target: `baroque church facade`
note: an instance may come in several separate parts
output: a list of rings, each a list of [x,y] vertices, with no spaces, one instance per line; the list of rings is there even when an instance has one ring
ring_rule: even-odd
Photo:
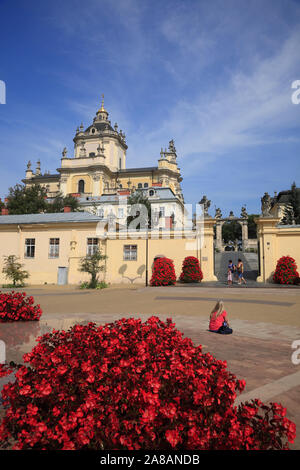
[[[169,143],[168,149],[161,150],[157,166],[140,168],[126,168],[126,155],[127,147],[125,135],[122,130],[118,130],[117,122],[112,128],[111,122],[108,118],[109,114],[104,107],[104,99],[91,124],[85,130],[82,124],[77,128],[74,140],[74,155],[69,158],[66,147],[62,153],[61,163],[56,174],[42,173],[40,160],[34,172],[31,166],[31,162],[28,162],[25,179],[21,180],[28,186],[38,183],[45,188],[50,201],[60,194],[64,196],[71,195],[78,198],[80,208],[98,215],[104,212],[106,206],[117,205],[122,197],[127,197],[137,191],[142,191],[149,201],[157,214],[165,213],[165,206],[169,209],[169,214],[174,222],[174,214],[180,214],[183,210],[184,200],[181,185],[182,178],[178,167],[176,149],[172,139]]]

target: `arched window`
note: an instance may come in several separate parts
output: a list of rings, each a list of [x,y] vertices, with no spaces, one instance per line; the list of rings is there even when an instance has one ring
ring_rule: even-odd
[[[122,169],[122,160],[123,159],[119,158],[119,169]]]
[[[154,196],[154,190],[150,190],[149,192],[149,196]]]
[[[79,180],[78,185],[78,193],[84,193],[85,184],[84,180]]]
[[[148,188],[148,183],[144,183],[144,188]]]
[[[141,189],[142,187],[142,183],[138,183],[138,189]]]

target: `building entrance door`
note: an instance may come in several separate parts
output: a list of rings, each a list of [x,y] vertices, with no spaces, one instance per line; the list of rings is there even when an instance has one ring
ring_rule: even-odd
[[[58,285],[64,285],[68,283],[67,276],[68,278],[68,268],[66,267],[58,267]]]

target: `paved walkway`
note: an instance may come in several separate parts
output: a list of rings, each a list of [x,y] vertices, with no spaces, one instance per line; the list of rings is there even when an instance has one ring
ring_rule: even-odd
[[[125,317],[134,316],[145,320],[152,314],[159,316],[163,321],[170,316],[175,322],[177,327],[196,344],[202,344],[204,352],[209,352],[219,359],[227,361],[228,369],[239,378],[246,380],[246,389],[236,402],[259,398],[266,402],[274,401],[281,402],[288,410],[288,417],[296,423],[297,429],[300,429],[300,366],[292,363],[292,354],[296,352],[292,347],[293,342],[300,339],[300,289],[247,289],[231,288],[217,289],[203,286],[197,290],[191,287],[144,288],[131,286],[130,288],[117,288],[94,292],[78,291],[71,287],[61,288],[41,288],[27,289],[28,294],[33,294],[36,301],[41,304],[44,313],[39,322],[0,324],[0,337],[7,345],[7,360],[21,361],[24,353],[31,350],[35,343],[35,338],[53,328],[66,329],[76,323],[94,321],[101,324]],[[208,316],[217,298],[223,298],[234,333],[229,336],[218,335],[208,332]],[[292,448],[300,450],[300,431]]]

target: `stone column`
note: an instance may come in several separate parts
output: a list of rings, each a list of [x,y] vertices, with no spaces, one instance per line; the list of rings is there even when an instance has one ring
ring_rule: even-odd
[[[63,175],[61,175],[60,180],[60,190],[65,197],[67,194],[67,185],[68,177]]]
[[[248,220],[246,219],[241,222],[242,230],[242,248],[244,252],[248,247]]]
[[[216,219],[209,217],[204,217],[204,220],[199,224],[203,224],[203,228],[199,228],[199,230],[203,230],[203,236],[199,239],[201,240],[200,253],[200,263],[203,274],[203,281],[217,281],[217,278],[214,273],[214,226],[216,223]]]
[[[258,241],[260,245],[260,268],[261,274],[256,278],[257,282],[272,282],[272,275],[276,267],[277,255],[277,225],[281,219],[270,216],[268,217],[262,216],[254,220],[257,224],[257,231]]]
[[[100,196],[100,181],[101,177],[100,173],[96,172],[92,177],[93,181],[92,196]]]
[[[216,248],[218,248],[221,252],[222,250],[222,227],[223,223],[219,220],[217,220],[216,225]]]

